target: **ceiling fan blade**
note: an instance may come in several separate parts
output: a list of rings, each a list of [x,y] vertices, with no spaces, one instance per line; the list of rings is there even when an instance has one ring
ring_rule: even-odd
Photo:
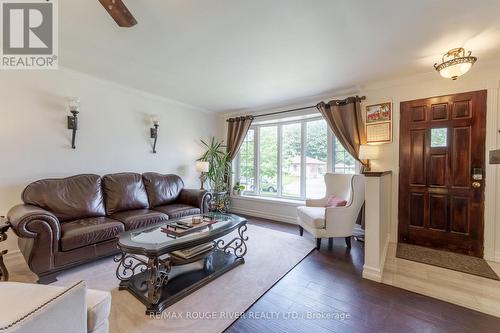
[[[99,1],[115,21],[120,27],[131,27],[137,24],[136,20],[122,1],[123,0],[99,0]]]

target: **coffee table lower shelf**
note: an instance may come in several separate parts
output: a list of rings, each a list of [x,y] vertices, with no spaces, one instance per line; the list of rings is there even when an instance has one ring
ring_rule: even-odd
[[[126,281],[121,281],[119,288],[121,290],[127,290],[146,306],[146,314],[157,314],[162,312],[168,307],[212,281],[237,266],[244,263],[244,258],[230,253],[226,253],[220,249],[215,249],[205,257],[197,261],[182,265],[173,265],[168,273],[168,281],[163,281],[159,285],[157,292],[158,302],[155,303],[150,300],[150,276],[152,276],[150,269],[144,271],[136,274]]]

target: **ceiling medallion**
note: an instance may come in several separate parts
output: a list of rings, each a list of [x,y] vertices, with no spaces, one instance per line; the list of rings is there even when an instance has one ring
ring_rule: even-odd
[[[434,68],[438,71],[441,76],[445,78],[452,78],[450,79],[455,80],[460,76],[468,72],[472,66],[478,59],[475,57],[471,56],[471,52],[470,50],[466,56],[464,48],[454,48],[449,51],[443,55],[441,64],[434,64]]]

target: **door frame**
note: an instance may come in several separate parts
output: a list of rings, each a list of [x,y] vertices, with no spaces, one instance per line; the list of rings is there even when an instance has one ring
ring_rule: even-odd
[[[484,259],[494,261],[500,263],[500,244],[496,245],[497,233],[500,233],[500,227],[496,228],[496,222],[497,216],[500,216],[500,200],[497,200],[497,188],[500,188],[500,174],[498,178],[496,173],[500,173],[500,166],[492,165],[488,163],[489,159],[489,151],[496,148],[500,138],[499,130],[500,128],[498,113],[500,113],[500,103],[499,99],[500,91],[500,80],[496,79],[479,80],[468,85],[466,89],[461,88],[457,89],[451,86],[449,89],[431,88],[429,92],[413,95],[407,94],[403,97],[393,97],[393,102],[395,121],[399,126],[400,118],[400,103],[407,101],[429,98],[433,96],[442,96],[462,93],[480,90],[487,90],[486,113],[486,157],[485,176],[488,181],[485,185],[484,220]],[[394,146],[393,152],[398,155],[397,162],[394,166],[398,173],[393,179],[398,181],[393,181],[392,201],[393,203],[390,241],[394,243],[398,243],[399,229],[399,209],[398,205],[399,195],[399,152],[400,128],[398,128],[393,142]],[[498,238],[500,241],[500,234]]]

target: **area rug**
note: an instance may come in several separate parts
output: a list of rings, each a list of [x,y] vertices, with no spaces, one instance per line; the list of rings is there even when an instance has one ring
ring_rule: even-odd
[[[436,266],[461,272],[479,276],[495,280],[500,280],[498,276],[484,259],[469,256],[450,252],[437,250],[414,245],[399,243],[397,247],[396,257],[408,260]]]
[[[145,307],[127,291],[119,291],[117,287],[119,282],[115,276],[116,265],[111,257],[81,266],[59,275],[58,280],[54,285],[67,286],[76,281],[86,280],[88,288],[112,291],[112,307],[110,319],[110,333],[161,332],[222,332],[279,280],[314,249],[313,241],[295,235],[256,226],[249,224],[247,233],[249,237],[247,253],[244,264],[237,267],[190,295],[166,309],[160,316],[153,318],[145,314]],[[36,282],[36,276],[30,272],[20,254],[13,254],[7,261],[11,276],[11,281],[28,282]]]

